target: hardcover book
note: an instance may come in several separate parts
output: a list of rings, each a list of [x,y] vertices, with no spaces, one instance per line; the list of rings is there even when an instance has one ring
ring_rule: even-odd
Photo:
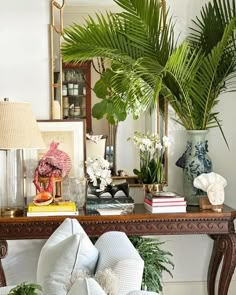
[[[76,210],[76,206],[75,202],[69,201],[64,201],[60,202],[52,203],[51,204],[43,206],[38,206],[32,203],[31,202],[28,206],[28,212],[75,212]]]
[[[91,211],[96,211],[98,209],[110,209],[114,208],[118,209],[122,209],[126,211],[132,212],[134,209],[134,203],[109,203],[111,204],[105,203],[107,204],[86,204],[86,210]]]
[[[27,212],[27,217],[32,217],[49,216],[76,216],[78,215],[78,211],[70,212],[71,211],[66,212],[68,211],[64,211],[59,212]]]
[[[176,194],[177,195],[165,195],[165,196],[162,194],[155,194],[149,193],[145,195],[145,198],[149,200],[154,203],[159,202],[157,203],[162,202],[170,202],[185,201],[185,198]]]
[[[186,212],[186,206],[171,206],[155,207],[151,206],[148,204],[144,202],[144,206],[146,209],[152,213],[182,213]]]
[[[134,203],[134,200],[130,197],[112,197],[114,198],[108,197],[110,198],[103,197],[99,198],[90,196],[88,196],[86,200],[86,204],[119,204]]]
[[[104,198],[106,197],[96,198],[88,196],[86,200],[86,209],[90,211],[92,210],[108,208],[115,208],[119,209],[123,208],[126,210],[132,211],[134,208],[134,200],[130,197],[122,197]]]
[[[151,206],[157,207],[170,206],[186,206],[186,201],[174,201],[176,200],[171,201],[171,200],[166,202],[162,201],[161,202],[157,202],[149,201],[151,200],[145,197],[144,202],[145,202]]]

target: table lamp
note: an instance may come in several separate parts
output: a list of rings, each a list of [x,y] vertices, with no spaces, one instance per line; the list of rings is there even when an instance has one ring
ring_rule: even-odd
[[[8,99],[4,99],[4,101],[0,101],[0,150],[5,152],[5,177],[6,181],[5,186],[5,191],[1,193],[0,203],[2,216],[9,216],[22,215],[25,203],[24,199],[24,155],[23,150],[28,149],[42,149],[46,147],[36,120],[33,114],[31,104],[19,102],[9,102]]]

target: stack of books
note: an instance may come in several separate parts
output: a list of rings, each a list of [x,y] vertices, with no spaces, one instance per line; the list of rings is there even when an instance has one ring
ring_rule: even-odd
[[[31,203],[28,205],[27,216],[31,217],[46,216],[71,216],[78,215],[78,210],[77,210],[75,202],[69,201],[62,201],[60,202],[52,203],[48,205],[40,206],[34,205],[36,204]]]
[[[86,200],[86,212],[90,214],[92,214],[98,212],[97,209],[122,209],[122,214],[132,213],[134,209],[134,201],[130,196],[128,197],[125,196],[121,197],[112,197],[114,198],[107,197],[109,198],[103,197],[99,198],[90,196],[88,196]]]
[[[110,189],[108,188],[99,194],[94,194],[94,191],[88,191],[88,196],[87,194],[85,209],[86,207],[86,213],[91,214],[96,214],[98,213],[102,215],[110,215],[125,214],[132,213],[134,209],[134,200],[129,195],[129,186],[126,180],[122,180],[118,179],[119,180],[113,180],[112,185]]]
[[[149,193],[145,195],[144,201],[144,205],[147,210],[153,213],[179,213],[186,212],[186,207],[187,205],[184,197],[178,195],[178,194],[171,192],[158,192],[156,193]]]

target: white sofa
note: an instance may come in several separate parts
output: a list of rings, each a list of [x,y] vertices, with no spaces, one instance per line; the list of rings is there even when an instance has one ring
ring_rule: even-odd
[[[158,293],[150,292],[140,291],[143,271],[144,262],[125,234],[121,232],[108,232],[99,237],[95,245],[93,245],[76,219],[71,219],[67,218],[47,241],[42,240],[36,241],[18,241],[19,247],[15,248],[11,256],[11,247],[17,243],[9,240],[9,256],[3,259],[3,265],[5,272],[7,284],[12,286],[0,288],[0,295],[8,294],[9,290],[15,285],[24,281],[31,282],[36,282],[43,287],[43,295],[72,295],[76,294],[83,295],[102,295],[107,294],[107,286],[113,288],[111,295],[146,295],[155,295]],[[27,245],[28,249],[26,254],[23,247]]]

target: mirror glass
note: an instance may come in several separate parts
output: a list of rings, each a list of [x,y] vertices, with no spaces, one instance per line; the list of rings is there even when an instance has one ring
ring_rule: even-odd
[[[135,130],[144,133],[148,132],[153,133],[157,132],[162,136],[167,135],[167,115],[164,121],[160,115],[155,111],[151,116],[147,111],[137,120],[133,120],[130,115],[125,121],[118,124],[116,139],[116,151],[114,156],[116,159],[116,171],[122,170],[130,176],[134,176],[133,169],[135,168],[139,169],[140,163],[138,150],[135,147],[132,141],[128,141],[128,138],[133,137]],[[62,10],[62,19],[61,19],[64,28],[75,23],[80,24],[84,24],[88,15],[96,19],[96,13],[106,13],[106,11],[119,12],[122,10],[114,1],[110,0],[97,1],[95,0],[65,0],[65,4]],[[54,41],[56,46],[53,46],[53,55],[54,69],[52,73],[55,85],[58,78],[57,72],[61,70],[60,51],[59,51],[61,39],[59,35],[54,33],[53,43]],[[96,135],[108,135],[108,144],[112,133],[106,119],[98,120],[92,117],[92,132]],[[101,77],[95,70],[93,66],[91,66],[91,86],[93,89],[94,83]],[[100,101],[95,95],[91,90],[91,106]],[[52,103],[57,95],[61,95],[55,86],[54,88],[54,94],[52,90]],[[167,181],[167,165],[165,165],[165,181]],[[60,14],[57,14],[55,22],[57,22],[60,18]],[[64,1],[57,0],[60,6]],[[96,68],[96,61],[93,62]],[[166,163],[167,161],[167,152],[166,154]],[[57,23],[57,27],[61,25]]]

